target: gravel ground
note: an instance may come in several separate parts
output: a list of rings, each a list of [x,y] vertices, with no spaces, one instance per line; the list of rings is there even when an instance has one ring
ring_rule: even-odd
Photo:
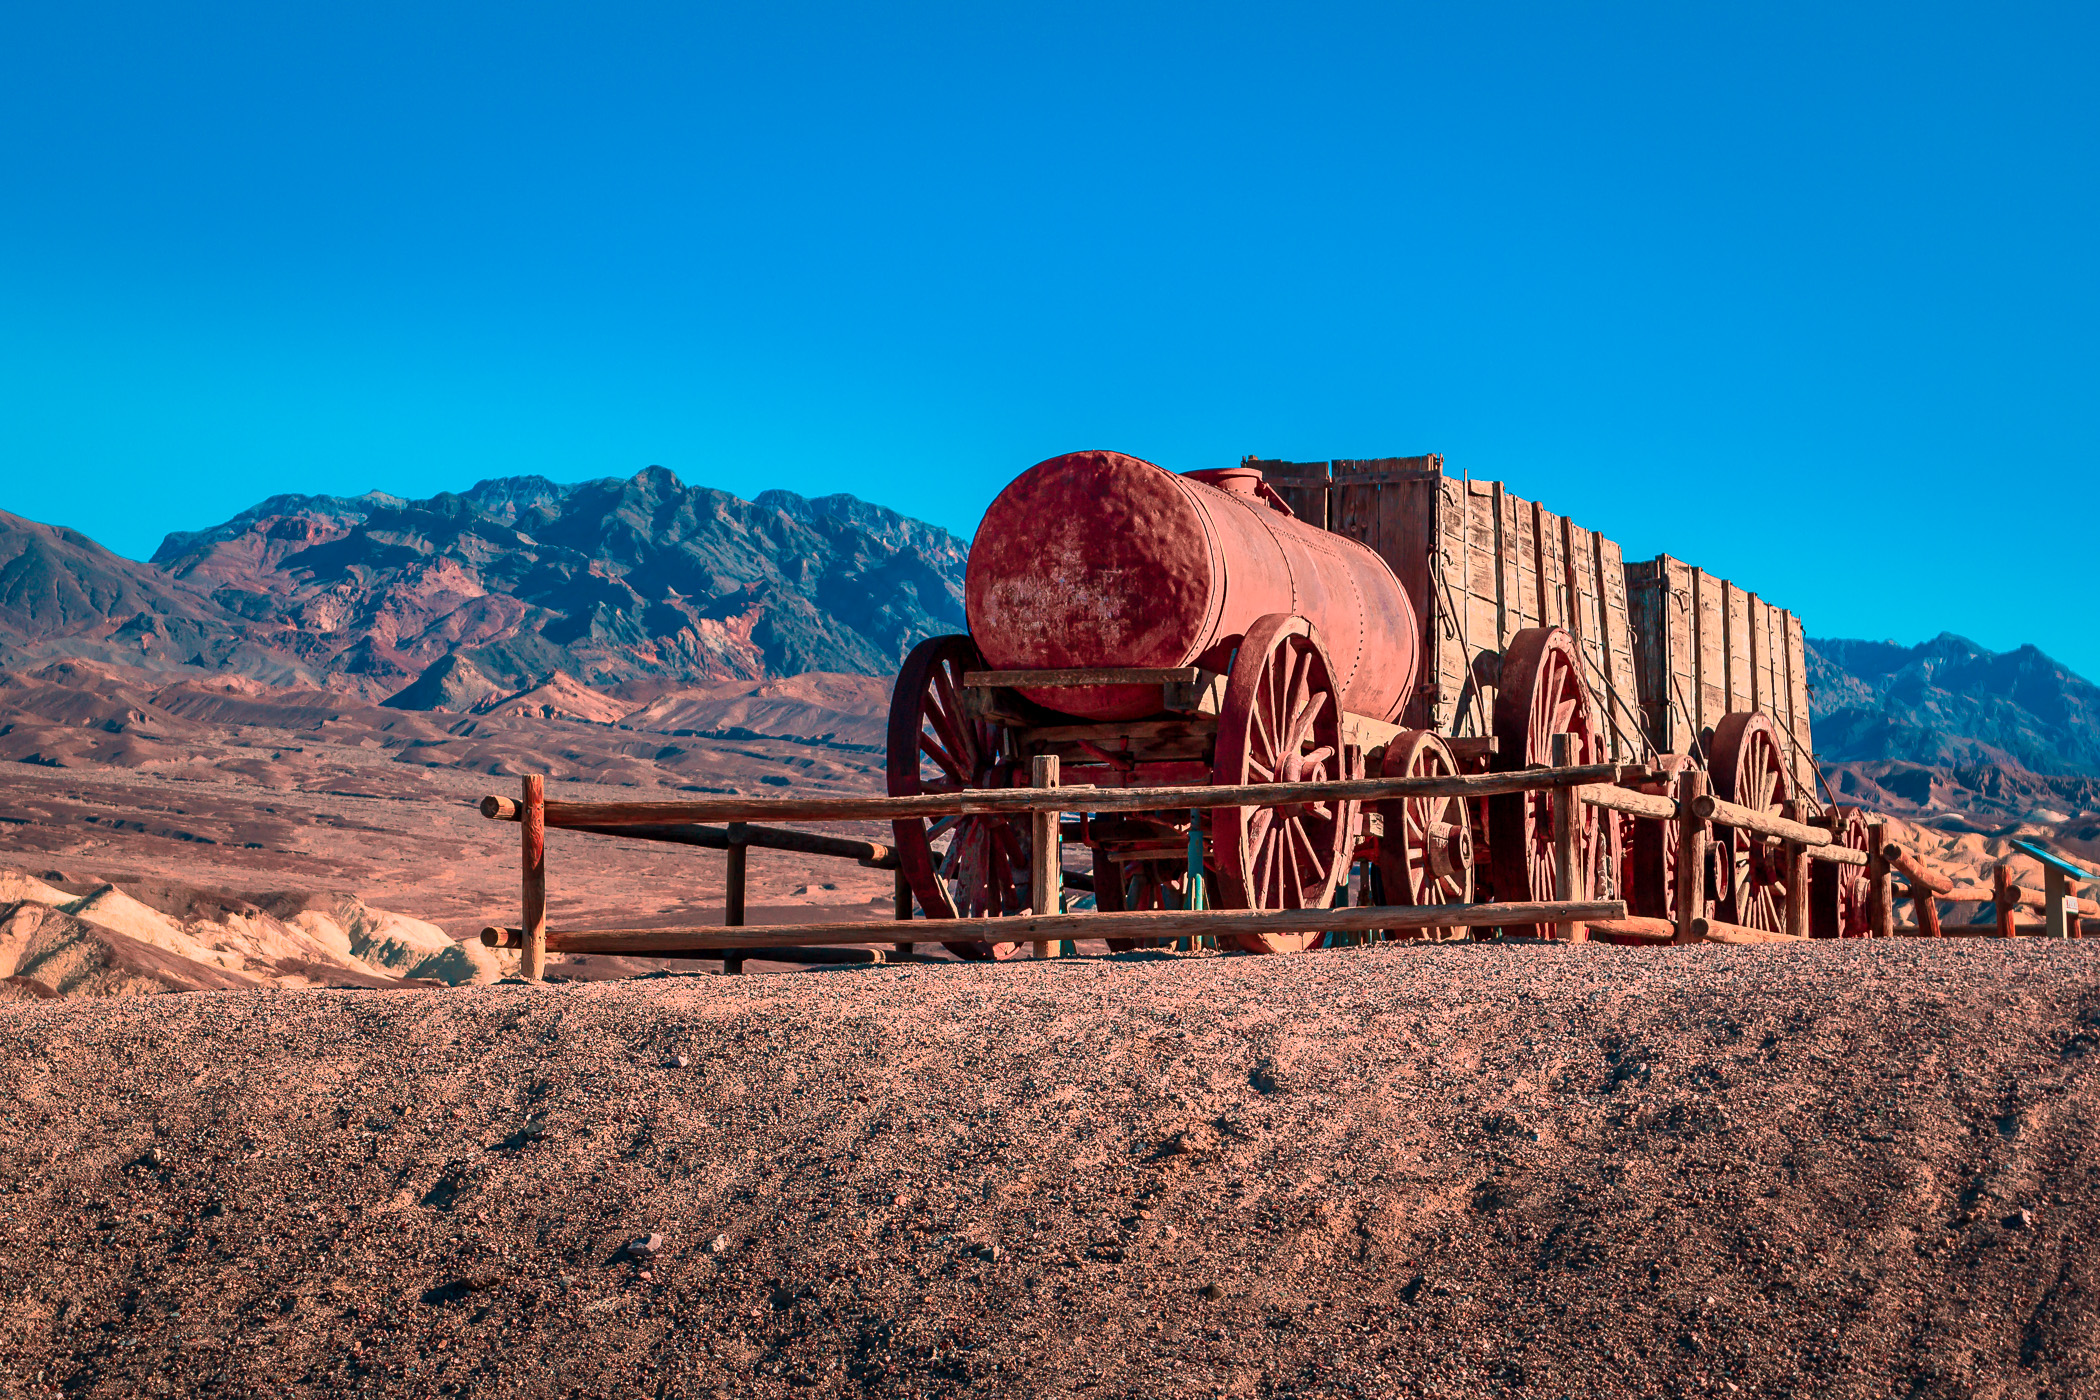
[[[2094,1066],[2100,1035],[2100,946],[2023,941],[1656,950],[1448,945],[1272,958],[1156,956],[416,992],[257,992],[0,1006],[0,1390],[10,1395],[641,1395],[2094,1396],[2096,1380]]]

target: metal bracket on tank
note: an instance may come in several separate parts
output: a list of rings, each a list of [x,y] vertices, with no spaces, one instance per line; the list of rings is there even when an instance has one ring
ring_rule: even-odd
[[[1196,667],[1195,679],[1167,683],[1164,687],[1164,708],[1170,712],[1200,715],[1215,715],[1220,713],[1228,679],[1227,674]]]

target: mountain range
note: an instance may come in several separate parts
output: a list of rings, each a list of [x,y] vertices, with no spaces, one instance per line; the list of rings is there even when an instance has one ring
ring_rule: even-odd
[[[2029,645],[1999,654],[1952,633],[1915,645],[1840,639],[1812,639],[1806,648],[1816,749],[1836,790],[1849,800],[1914,817],[1950,812],[1988,819],[2033,820],[2052,826],[2100,809],[2100,688]],[[2100,839],[2092,821],[2079,825],[2084,842]]]
[[[377,701],[424,683],[424,693],[455,697],[522,690],[561,673],[595,688],[652,680],[673,686],[820,672],[888,674],[921,636],[963,629],[962,586],[967,544],[944,530],[844,494],[811,499],[776,489],[747,502],[651,466],[633,477],[562,485],[535,476],[484,481],[469,490],[415,501],[376,492],[357,497],[279,495],[208,529],[170,533],[147,564],[119,558],[76,531],[0,513],[0,670],[55,658],[98,661],[151,671],[197,668],[283,685],[317,685]]]

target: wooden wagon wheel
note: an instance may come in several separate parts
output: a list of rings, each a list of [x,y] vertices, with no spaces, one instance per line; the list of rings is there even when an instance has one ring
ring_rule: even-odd
[[[1575,641],[1563,628],[1547,627],[1518,631],[1503,655],[1493,723],[1499,744],[1493,767],[1501,772],[1550,763],[1552,734],[1574,735],[1576,764],[1599,763],[1604,749]],[[1555,869],[1552,803],[1547,792],[1528,792],[1494,796],[1487,800],[1489,861],[1495,899],[1502,902],[1551,901],[1561,898]],[[1598,822],[1595,808],[1582,806],[1582,856],[1594,884],[1599,858],[1615,845],[1611,831]],[[1507,926],[1506,933],[1522,936],[1550,937],[1552,926]]]
[[[1872,932],[1869,908],[1869,886],[1864,867],[1812,860],[1810,887],[1810,934],[1817,938],[1868,937]],[[1834,844],[1863,852],[1869,851],[1868,822],[1863,812],[1856,807],[1840,805],[1829,808],[1828,823]]]
[[[1322,642],[1309,622],[1293,614],[1271,614],[1258,619],[1249,629],[1233,661],[1221,707],[1212,781],[1225,785],[1329,781],[1343,772],[1340,698]],[[1219,873],[1218,905],[1226,909],[1329,908],[1338,883],[1346,874],[1356,817],[1355,803],[1315,802],[1264,807],[1219,808],[1213,814],[1213,860]],[[1243,934],[1232,937],[1236,945],[1250,952],[1295,952],[1316,945],[1321,933]]]
[[[968,715],[963,706],[962,675],[985,667],[979,651],[967,636],[930,637],[913,648],[900,669],[890,705],[886,787],[891,797],[1015,786],[1016,763],[1004,751],[998,727]],[[1030,910],[1030,839],[1026,817],[967,815],[892,822],[900,865],[929,919],[1012,915]],[[971,941],[943,943],[956,956],[976,960],[1015,957],[1028,948],[1024,943]]]
[[[1784,749],[1771,718],[1761,712],[1736,712],[1725,715],[1714,728],[1709,748],[1709,776],[1714,794],[1725,801],[1777,816],[1793,794]],[[1714,833],[1716,911],[1723,921],[1772,932],[1784,932],[1789,862],[1785,847],[1736,828],[1716,826]]]
[[[1472,818],[1462,797],[1395,798],[1378,805],[1384,822],[1377,855],[1380,903],[1409,906],[1470,903],[1473,891]],[[1446,742],[1430,731],[1404,731],[1388,743],[1379,775],[1388,778],[1457,775],[1459,766]],[[1444,937],[1449,931],[1439,928],[1401,935],[1411,937]]]

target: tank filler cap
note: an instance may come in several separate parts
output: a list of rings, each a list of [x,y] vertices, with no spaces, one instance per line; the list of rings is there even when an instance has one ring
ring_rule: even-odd
[[[1183,473],[1187,477],[1235,495],[1261,500],[1275,510],[1288,516],[1295,516],[1290,507],[1268,483],[1258,468],[1243,465],[1226,468],[1200,470]]]

